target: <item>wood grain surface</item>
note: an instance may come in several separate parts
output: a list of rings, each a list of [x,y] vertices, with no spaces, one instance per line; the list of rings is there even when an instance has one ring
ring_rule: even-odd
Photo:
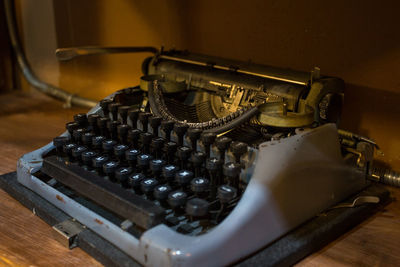
[[[79,248],[68,250],[55,241],[52,237],[52,228],[28,210],[0,189],[0,266],[102,266],[100,264]],[[54,137],[63,132],[65,123],[71,120],[74,113],[87,111],[82,109],[63,109],[61,104],[41,95],[15,93],[11,94],[0,95],[0,174],[16,170],[16,161],[23,154],[45,145]],[[400,205],[397,200],[400,196],[400,189],[390,188],[394,201],[372,217],[327,246],[298,263],[297,266],[400,266]]]

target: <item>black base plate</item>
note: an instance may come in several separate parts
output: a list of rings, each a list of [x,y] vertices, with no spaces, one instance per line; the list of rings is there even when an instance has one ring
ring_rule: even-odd
[[[278,265],[283,266],[290,266],[334,240],[364,220],[390,201],[389,192],[382,186],[378,184],[373,184],[346,202],[351,202],[356,197],[361,195],[376,196],[380,198],[380,203],[376,204],[367,204],[353,208],[348,208],[332,209],[320,215],[313,218],[266,247],[263,248],[246,258],[236,263],[236,266],[274,266]],[[71,217],[57,208],[37,194],[18,183],[16,176],[16,172],[0,175],[0,187],[13,197],[35,213],[38,216],[47,223],[52,226],[66,220],[70,219]],[[106,266],[140,266],[140,264],[110,243],[87,228],[78,235],[78,246]]]

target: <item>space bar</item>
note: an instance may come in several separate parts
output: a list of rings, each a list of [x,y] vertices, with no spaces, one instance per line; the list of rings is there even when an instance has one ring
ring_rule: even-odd
[[[108,181],[94,173],[85,170],[79,166],[73,165],[68,165],[61,161],[55,156],[50,156],[44,159],[41,171],[45,174],[53,178],[59,182],[69,187],[81,195],[89,199],[122,217],[129,220],[142,228],[147,229],[161,223],[164,217],[165,210],[161,207],[121,187],[117,184]]]

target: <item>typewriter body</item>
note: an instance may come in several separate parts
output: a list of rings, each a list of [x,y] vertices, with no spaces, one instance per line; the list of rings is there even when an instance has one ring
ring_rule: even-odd
[[[109,96],[86,114],[77,114],[72,122],[67,124],[67,131],[46,146],[25,155],[17,162],[18,181],[47,200],[142,264],[152,266],[219,266],[237,262],[265,246],[319,213],[368,186],[367,175],[374,147],[370,144],[339,135],[337,128],[343,97],[344,82],[337,78],[321,76],[317,68],[310,73],[281,69],[249,63],[232,61],[172,50],[161,52],[143,62],[143,76],[138,86],[121,90]]]

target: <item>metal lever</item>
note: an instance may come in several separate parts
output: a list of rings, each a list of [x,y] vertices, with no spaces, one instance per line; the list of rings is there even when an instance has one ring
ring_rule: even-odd
[[[60,48],[56,49],[56,56],[58,60],[63,61],[68,61],[73,59],[77,57],[83,56],[103,54],[120,53],[134,53],[147,52],[155,54],[159,53],[159,50],[157,48],[148,46],[140,47],[109,47],[87,46],[80,47]]]

